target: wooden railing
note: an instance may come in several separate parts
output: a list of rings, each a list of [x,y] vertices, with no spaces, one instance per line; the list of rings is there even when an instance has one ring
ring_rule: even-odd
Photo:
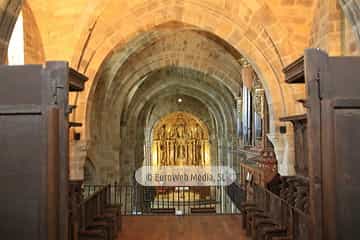
[[[244,187],[244,185],[240,185],[240,184],[235,182],[230,185],[226,187],[226,192],[229,197],[232,201],[236,207],[237,209],[241,209],[241,205],[246,201],[246,190]]]
[[[111,186],[109,185],[100,186],[86,196],[87,197],[82,196],[82,192],[81,185],[75,185],[71,192],[73,201],[70,202],[70,214],[69,219],[70,225],[69,238],[70,240],[93,239],[94,237],[97,239],[112,239],[116,237],[121,228],[121,216],[119,208],[111,203]]]
[[[246,181],[252,181],[257,184],[262,185],[264,185],[266,177],[264,171],[256,166],[257,165],[252,165],[245,163],[241,163],[240,166],[240,173],[241,177],[239,178],[241,182],[241,185],[245,185]]]
[[[239,159],[241,159],[239,166],[234,169],[238,174],[237,183],[242,186],[245,186],[246,182],[252,182],[261,186],[266,187],[267,183],[271,181],[274,176],[276,175],[277,171],[276,161],[274,152],[272,150],[252,151],[239,150],[238,153],[239,154],[245,155]],[[248,155],[253,156],[250,158],[248,158]]]
[[[262,168],[258,167],[255,163],[245,162],[247,163],[240,163],[240,167],[238,180],[238,184],[245,186],[245,185],[247,181],[252,182],[261,186],[266,187],[266,184],[271,181],[271,180],[276,174],[277,173],[268,168]]]
[[[111,204],[110,199],[110,185],[106,185],[96,191],[83,201],[80,205],[81,212],[81,216],[80,229],[82,230],[86,230],[86,228],[92,224],[95,218],[105,212],[105,208]]]
[[[265,188],[256,184],[252,184],[253,194],[251,202],[255,204],[256,208],[262,212],[264,212],[258,216],[263,219],[266,215],[266,222],[271,222],[275,223],[274,228],[277,228],[277,233],[286,239],[297,240],[309,239],[310,215],[302,210],[293,206],[287,201]],[[257,231],[257,236],[261,231],[261,227],[253,228],[253,231]],[[256,217],[255,213],[252,220],[252,226],[255,226],[254,222]],[[252,236],[254,236],[255,232],[252,232]],[[256,225],[260,227],[260,224]]]

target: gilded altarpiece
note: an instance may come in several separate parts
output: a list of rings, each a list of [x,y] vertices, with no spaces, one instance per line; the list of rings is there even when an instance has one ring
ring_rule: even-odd
[[[159,121],[155,126],[152,133],[152,165],[159,166],[181,166],[186,165],[201,166],[210,165],[210,147],[208,130],[205,124],[200,120],[191,114],[183,112],[176,112],[166,116]]]

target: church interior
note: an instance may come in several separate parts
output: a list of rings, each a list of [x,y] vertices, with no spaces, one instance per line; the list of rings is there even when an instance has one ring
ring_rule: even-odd
[[[321,240],[356,240],[360,235],[360,162],[360,12],[360,0],[60,0],[0,0],[0,240],[93,240],[166,239]],[[227,184],[191,185],[185,184],[165,185],[144,185],[139,183],[136,172],[144,167],[154,169],[178,169],[182,167],[200,169],[231,168],[233,180]],[[222,180],[231,178],[228,173]]]

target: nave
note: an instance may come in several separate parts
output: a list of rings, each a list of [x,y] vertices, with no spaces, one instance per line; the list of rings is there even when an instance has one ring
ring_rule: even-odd
[[[360,232],[356,226],[360,221],[360,149],[357,144],[360,138],[360,0],[60,0],[0,0],[0,240],[82,240],[155,239],[243,239],[264,240],[357,240]],[[137,178],[144,168],[151,171]]]

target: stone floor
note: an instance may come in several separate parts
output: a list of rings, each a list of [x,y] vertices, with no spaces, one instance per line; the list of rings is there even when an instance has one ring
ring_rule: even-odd
[[[218,239],[227,240],[248,240],[249,238],[245,236],[245,232],[241,227],[241,215],[210,215],[206,216],[200,215],[202,216],[131,216],[123,217],[123,230],[119,235],[119,240],[166,240],[220,240]]]

